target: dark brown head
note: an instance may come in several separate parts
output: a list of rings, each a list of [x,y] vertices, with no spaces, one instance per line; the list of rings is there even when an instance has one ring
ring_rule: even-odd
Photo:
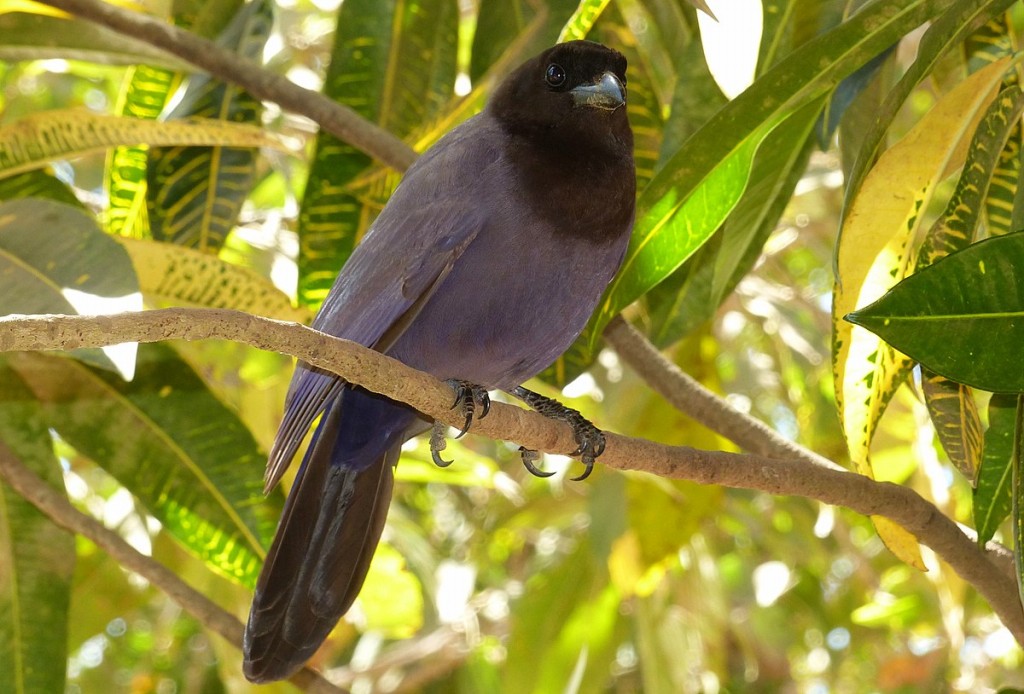
[[[521,65],[501,85],[495,93],[488,108],[509,132],[540,139],[552,144],[571,138],[577,144],[632,148],[632,138],[626,113],[626,59],[617,51],[591,41],[573,41],[554,46]]]

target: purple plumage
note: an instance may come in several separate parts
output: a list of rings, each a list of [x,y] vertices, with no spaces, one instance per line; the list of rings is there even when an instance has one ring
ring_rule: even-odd
[[[625,58],[596,43],[581,41],[557,45],[522,65],[499,87],[486,110],[449,133],[416,162],[342,270],[312,326],[320,330],[364,344],[443,379],[461,379],[491,389],[510,390],[552,363],[579,335],[622,259],[633,223],[635,188],[631,133],[625,111]],[[409,407],[346,385],[336,377],[300,363],[290,386],[285,415],[268,462],[267,485],[276,484],[316,416],[324,413],[286,504],[280,526],[259,580],[245,634],[245,675],[254,682],[286,678],[313,654],[357,596],[383,528],[401,444],[430,424]]]

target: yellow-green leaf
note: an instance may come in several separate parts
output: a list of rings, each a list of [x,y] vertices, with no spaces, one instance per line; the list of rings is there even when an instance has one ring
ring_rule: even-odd
[[[120,146],[108,153],[106,168],[106,185],[109,203],[106,215],[106,228],[114,234],[139,237],[147,236],[148,226],[146,214],[146,184],[147,148],[140,146]],[[147,120],[156,120],[181,80],[181,74],[168,69],[143,65],[132,67],[127,76],[116,109],[117,114]]]
[[[1010,61],[1003,59],[967,78],[944,97],[902,140],[884,153],[866,179],[845,220],[837,254],[838,280],[835,287],[833,306],[834,372],[836,396],[851,459],[861,474],[876,477],[870,458],[870,444],[879,418],[908,369],[911,362],[872,334],[840,319],[855,308],[871,303],[907,274],[912,265],[907,246],[920,227],[922,216],[939,182],[949,170],[961,165],[966,155],[967,142]],[[903,529],[876,520],[876,526],[888,546],[905,561],[923,569],[915,540]]]
[[[278,319],[300,322],[308,322],[309,312],[302,308],[295,308],[288,297],[263,276],[251,269],[231,264],[215,256],[178,245],[149,240],[118,238],[130,257],[138,277],[140,289],[145,296],[164,302],[219,308],[229,308]]]
[[[922,372],[922,388],[926,404],[937,435],[950,461],[971,484],[975,484],[983,453],[983,431],[977,406],[973,398],[971,388],[954,382],[929,370]]]
[[[609,0],[581,0],[578,7],[562,29],[556,42],[559,43],[586,38],[595,23],[609,3]]]
[[[283,142],[257,126],[204,119],[197,119],[168,123],[102,115],[78,109],[67,109],[34,113],[0,128],[0,178],[41,167],[55,159],[77,156],[125,144],[214,146],[265,147],[286,151]]]
[[[995,176],[1001,164],[1005,164],[1006,145],[1013,132],[1019,132],[1019,119],[1024,106],[1024,95],[1018,87],[1012,86],[1003,90],[991,104],[973,136],[961,176],[943,214],[930,231],[919,253],[915,273],[942,257],[965,247],[974,239],[991,187],[997,185]],[[980,417],[970,387],[954,382],[927,369],[922,369],[922,388],[926,404],[938,437],[950,460],[971,483],[975,483],[983,449],[983,437]],[[1016,188],[1015,176],[1011,184]],[[1011,188],[1010,209],[1013,195]]]

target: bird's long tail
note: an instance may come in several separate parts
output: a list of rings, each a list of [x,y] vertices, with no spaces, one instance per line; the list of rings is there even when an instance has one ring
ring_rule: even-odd
[[[244,637],[244,672],[249,681],[264,682],[287,678],[315,652],[358,595],[383,529],[393,487],[393,470],[415,413],[400,404],[358,389],[346,388],[324,413],[284,507],[281,521],[257,584]]]

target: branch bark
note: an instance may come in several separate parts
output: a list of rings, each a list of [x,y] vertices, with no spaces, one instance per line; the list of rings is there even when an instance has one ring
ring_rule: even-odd
[[[608,433],[608,445],[599,462],[615,469],[641,471],[669,478],[804,497],[846,507],[864,515],[883,515],[902,525],[936,553],[983,595],[1018,642],[1024,644],[1024,617],[1015,582],[948,518],[913,490],[848,472],[828,462],[824,464],[803,457],[775,458],[667,446],[648,441]],[[450,408],[451,388],[436,379],[360,345],[335,338],[294,323],[286,323],[229,310],[175,308],[105,316],[21,316],[0,318],[0,351],[66,350],[137,341],[224,339],[285,353],[342,376],[349,382],[406,403],[426,415],[457,428],[462,421]],[[533,449],[566,455],[576,447],[569,426],[520,408],[495,401],[487,418],[474,422],[472,433],[514,441]]]

